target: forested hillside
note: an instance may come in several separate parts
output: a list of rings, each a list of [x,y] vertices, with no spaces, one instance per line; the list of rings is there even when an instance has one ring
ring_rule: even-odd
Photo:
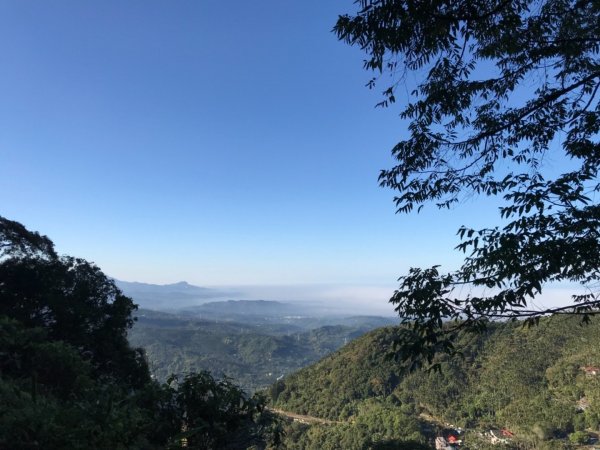
[[[235,380],[246,390],[253,391],[268,386],[278,378],[315,362],[355,338],[383,323],[389,323],[386,318],[366,317],[329,318],[330,321],[337,321],[350,325],[329,325],[306,330],[296,323],[264,323],[250,318],[245,323],[229,321],[201,320],[186,316],[179,316],[144,310],[140,310],[137,322],[129,334],[130,343],[145,349],[152,373],[160,380],[165,380],[170,374],[206,370],[219,377],[225,375]],[[319,319],[306,317],[301,323],[319,325]]]
[[[558,317],[542,320],[538,327],[525,327],[520,323],[493,324],[485,335],[462,334],[457,347],[465,357],[451,359],[441,354],[435,357],[441,366],[441,372],[418,370],[411,373],[404,373],[402,365],[388,357],[399,329],[390,327],[372,331],[316,364],[298,372],[273,385],[269,391],[275,408],[342,422],[336,425],[314,426],[302,432],[294,425],[297,435],[287,443],[288,448],[319,448],[317,442],[324,439],[328,444],[322,448],[338,448],[334,435],[341,433],[364,443],[408,439],[429,443],[436,432],[436,422],[466,429],[465,444],[466,448],[485,448],[487,437],[477,434],[492,429],[507,429],[515,436],[510,439],[510,448],[564,448],[571,441],[586,441],[582,432],[599,431],[600,416],[600,321],[594,318],[589,325],[581,326],[579,318]]]

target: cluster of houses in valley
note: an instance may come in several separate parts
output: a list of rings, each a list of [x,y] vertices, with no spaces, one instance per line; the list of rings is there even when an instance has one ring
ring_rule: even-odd
[[[600,374],[600,367],[594,366],[583,366],[579,368],[584,372],[587,377],[594,377]]]
[[[463,432],[463,429],[446,428],[435,438],[435,446],[436,450],[457,450],[462,447],[463,441],[460,436]],[[511,440],[515,437],[514,433],[504,427],[503,429],[491,429],[485,433],[479,433],[481,437],[486,439],[493,444],[509,444]],[[579,369],[589,378],[600,376],[600,367],[589,365],[587,366],[581,366]],[[578,409],[582,411],[589,407],[589,402],[587,398],[583,397],[577,403]],[[447,427],[453,427],[452,425],[446,424]]]
[[[511,438],[514,438],[514,433],[504,428],[500,430],[489,430],[490,443],[495,444],[508,444]]]
[[[436,450],[455,450],[459,448],[462,444],[462,440],[456,438],[456,437],[452,435],[447,438],[443,436],[437,436],[435,442],[435,446]]]
[[[447,429],[442,432],[440,436],[436,437],[435,442],[435,446],[436,450],[455,450],[459,449],[462,445],[463,441],[460,437],[462,430]]]
[[[461,448],[463,444],[463,441],[460,436],[463,433],[461,429],[454,430],[454,429],[449,430],[447,429],[442,432],[435,440],[435,446],[436,450],[457,450]],[[501,429],[492,429],[484,434],[482,432],[481,436],[487,438],[493,444],[508,444],[515,435],[509,430],[505,428]]]

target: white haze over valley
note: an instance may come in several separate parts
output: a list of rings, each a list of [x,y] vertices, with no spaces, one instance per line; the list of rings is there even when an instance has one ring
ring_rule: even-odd
[[[316,284],[312,285],[254,285],[198,286],[183,282],[161,285],[116,280],[119,287],[142,308],[164,310],[172,310],[192,307],[209,302],[233,300],[262,300],[283,302],[297,306],[300,311],[304,305],[308,314],[317,312],[326,315],[366,315],[395,316],[394,308],[388,301],[394,290],[393,286]]]
[[[238,299],[255,299],[274,300],[298,304],[304,303],[308,306],[318,306],[335,314],[395,316],[393,305],[388,302],[394,291],[394,287],[362,285],[353,286],[343,285],[318,285],[246,286],[233,286],[228,288],[236,290],[242,294]]]
[[[163,285],[118,281],[125,294],[131,296],[142,308],[162,310],[175,310],[204,304],[208,302],[236,300],[262,300],[283,302],[294,305],[300,310],[305,306],[307,315],[362,315],[395,316],[394,306],[388,302],[394,291],[396,285],[351,285],[321,284],[295,285],[240,285],[198,286],[183,282]],[[530,304],[530,308],[542,310],[552,307],[565,305],[571,303],[571,295],[582,292],[576,285],[568,286],[558,285],[545,288],[544,293]],[[467,293],[455,292],[461,297]],[[471,291],[471,295],[476,295],[476,291]]]

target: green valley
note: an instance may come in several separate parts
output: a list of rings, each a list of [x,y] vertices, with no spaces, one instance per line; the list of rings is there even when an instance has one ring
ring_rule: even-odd
[[[164,380],[171,374],[207,370],[219,377],[225,376],[233,379],[249,392],[266,387],[281,377],[317,361],[353,339],[378,326],[391,323],[392,319],[380,317],[336,317],[278,316],[254,315],[247,313],[256,308],[262,309],[268,303],[271,311],[287,310],[284,303],[240,301],[236,302],[217,302],[207,305],[206,311],[214,313],[210,318],[200,319],[188,313],[178,315],[146,310],[139,310],[138,320],[128,336],[132,345],[145,349],[153,374],[160,380]],[[246,309],[246,322],[234,322],[240,319],[239,311]],[[235,310],[231,312],[231,303],[237,304]]]

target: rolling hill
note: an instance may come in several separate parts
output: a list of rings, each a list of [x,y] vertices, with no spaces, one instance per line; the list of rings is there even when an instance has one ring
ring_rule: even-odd
[[[388,448],[408,442],[432,445],[435,436],[445,432],[443,428],[464,429],[465,448],[493,448],[490,431],[505,429],[507,448],[549,449],[567,448],[582,435],[594,436],[600,424],[600,320],[594,318],[588,326],[582,326],[575,317],[544,318],[537,327],[526,328],[519,323],[492,324],[485,335],[463,334],[458,345],[465,357],[450,359],[443,355],[437,356],[442,372],[415,371],[409,374],[402,365],[389,357],[398,334],[398,328],[388,327],[375,330],[359,338],[315,364],[299,371],[272,385],[269,391],[273,407],[282,410],[340,422],[334,425],[303,425],[296,423],[289,426],[286,444],[289,449],[311,448],[338,449],[340,440],[352,441],[351,448]]]

